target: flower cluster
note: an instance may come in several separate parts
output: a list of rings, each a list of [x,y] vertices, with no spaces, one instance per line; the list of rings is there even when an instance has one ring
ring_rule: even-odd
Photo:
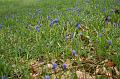
[[[54,23],[59,23],[57,22],[59,21],[57,17],[56,20],[55,18],[52,22],[51,20],[50,26],[53,26]]]

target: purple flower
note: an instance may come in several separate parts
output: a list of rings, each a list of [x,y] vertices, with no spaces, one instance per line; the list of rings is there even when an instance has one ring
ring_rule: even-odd
[[[46,75],[44,79],[50,79],[50,76],[48,75]]]
[[[42,27],[42,23],[41,25],[39,20],[38,24],[41,28]]]
[[[58,23],[58,18],[56,18],[56,19],[51,22],[55,23]]]
[[[72,50],[72,55],[76,55],[78,53],[74,50]]]
[[[42,27],[42,24],[40,24],[40,27]]]
[[[38,32],[40,32],[39,27],[37,26],[35,26],[35,30]]]
[[[9,18],[7,14],[5,17],[5,19],[8,19]]]
[[[47,19],[50,19],[50,16],[47,16]]]
[[[69,38],[69,36],[66,36],[66,40],[70,39]]]
[[[14,19],[14,15],[12,15],[12,19]]]
[[[106,8],[103,8],[102,11],[105,12],[106,12]]]
[[[50,26],[53,26],[54,23],[52,22],[51,21]]]
[[[55,20],[51,21],[50,26],[51,26],[55,23],[59,23],[57,22],[59,21],[57,17]]]
[[[0,31],[2,29],[2,25],[0,23]]]
[[[82,26],[78,23],[77,22],[76,26],[79,30],[81,27]]]
[[[52,69],[56,69],[57,68],[57,64],[55,63],[52,65]]]
[[[94,7],[98,8],[99,6],[99,4],[95,4],[97,5]]]
[[[99,37],[102,37],[103,35],[104,34],[99,34]]]
[[[64,71],[65,70],[67,69],[67,64],[63,64],[62,66]]]
[[[82,25],[78,24],[76,25],[79,30],[81,27],[81,26]]]
[[[111,45],[112,44],[112,40],[108,40],[108,45]]]

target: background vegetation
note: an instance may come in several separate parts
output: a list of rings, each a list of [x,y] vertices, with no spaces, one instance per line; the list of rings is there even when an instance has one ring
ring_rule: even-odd
[[[119,79],[120,77],[119,73],[120,67],[120,0],[0,0],[0,76],[2,79],[6,78],[13,79],[30,79],[28,78],[37,79],[42,79],[48,75],[53,79],[53,77],[60,79],[68,79],[68,78],[72,79],[76,79],[80,76],[84,77],[83,74],[89,74],[88,78],[84,79],[91,79],[91,77],[95,79],[112,78]],[[64,63],[68,65],[65,72],[61,67]],[[53,70],[50,65],[54,66],[55,62],[57,65],[57,69]],[[99,73],[97,72],[97,68],[99,69]],[[35,74],[39,74],[35,76]],[[35,65],[35,67],[32,66]]]

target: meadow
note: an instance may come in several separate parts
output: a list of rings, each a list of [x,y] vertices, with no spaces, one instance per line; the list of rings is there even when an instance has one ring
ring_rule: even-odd
[[[0,0],[0,79],[120,79],[120,0]]]

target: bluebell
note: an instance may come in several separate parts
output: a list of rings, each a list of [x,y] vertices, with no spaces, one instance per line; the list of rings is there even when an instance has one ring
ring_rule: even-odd
[[[50,26],[51,26],[55,23],[59,23],[57,22],[59,21],[57,17],[55,20],[51,21]]]
[[[63,66],[63,70],[66,70],[67,68],[67,64],[63,64],[62,68]]]
[[[74,50],[72,50],[72,54],[75,55],[78,53]]]
[[[112,44],[112,40],[108,40],[108,45],[111,45]]]
[[[37,26],[35,26],[35,30],[38,32],[40,32],[39,27]]]
[[[57,68],[57,64],[55,63],[51,66],[53,66],[52,69],[56,69]]]
[[[50,76],[48,75],[46,75],[44,79],[50,79]]]

